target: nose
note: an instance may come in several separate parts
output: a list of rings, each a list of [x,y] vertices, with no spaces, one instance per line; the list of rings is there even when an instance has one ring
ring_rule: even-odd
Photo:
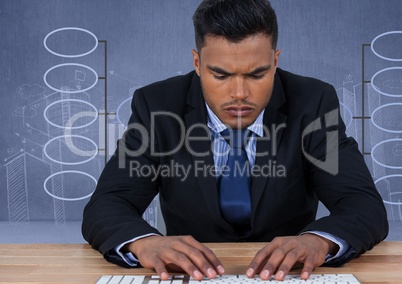
[[[249,92],[247,88],[245,80],[241,76],[234,78],[231,92],[231,96],[234,100],[241,101],[245,100],[249,95]]]

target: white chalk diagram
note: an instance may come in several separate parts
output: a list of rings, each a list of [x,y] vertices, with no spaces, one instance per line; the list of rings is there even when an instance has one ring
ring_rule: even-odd
[[[113,152],[117,140],[125,129],[120,123],[106,123],[114,114],[107,111],[107,91],[107,74],[106,66],[104,77],[100,77],[94,69],[89,66],[78,63],[61,63],[53,66],[44,73],[43,80],[46,87],[39,84],[24,84],[17,88],[16,93],[27,103],[13,112],[14,117],[21,119],[23,128],[28,134],[15,133],[21,140],[22,146],[19,151],[17,146],[7,149],[8,158],[5,158],[7,197],[9,223],[15,225],[22,225],[35,221],[49,220],[49,209],[53,214],[52,218],[56,226],[64,227],[68,219],[67,204],[84,200],[88,200],[96,186],[97,178],[101,171],[101,155],[107,156],[105,147],[109,144],[108,153]],[[46,35],[43,42],[45,49],[55,56],[65,59],[78,59],[88,55],[95,51],[100,43],[105,44],[105,66],[107,59],[106,41],[101,41],[90,31],[75,27],[66,27],[52,31]],[[87,51],[75,54],[68,54],[55,51],[48,43],[49,39],[65,32],[80,32],[92,38],[93,46]],[[152,225],[156,227],[156,203],[155,199],[144,214],[144,218]],[[51,205],[42,203],[37,196],[44,193],[53,200]],[[49,174],[44,177],[39,177],[35,170],[39,168]],[[104,91],[97,88],[98,81],[104,80],[105,85]],[[48,89],[52,89],[52,93],[48,94]],[[106,142],[107,138],[111,140],[110,144]],[[31,180],[35,176],[35,183]]]
[[[62,227],[67,219],[65,208],[66,202],[75,202],[88,199],[92,192],[76,192],[73,196],[66,193],[71,185],[70,180],[84,179],[87,186],[94,188],[96,177],[101,170],[102,147],[109,141],[108,153],[112,153],[117,140],[122,136],[130,114],[130,104],[134,91],[142,85],[113,71],[107,71],[104,77],[99,77],[96,71],[89,66],[77,63],[62,63],[49,68],[44,75],[44,84],[54,92],[48,94],[48,89],[40,84],[23,84],[15,90],[21,98],[30,102],[14,110],[13,116],[21,120],[25,133],[14,133],[21,140],[22,147],[13,146],[6,151],[9,156],[5,161],[7,184],[9,223],[17,225],[36,220],[30,209],[30,197],[34,194],[30,185],[35,167],[40,167],[49,173],[41,182],[43,192],[52,198],[52,209],[55,224]],[[402,221],[402,193],[400,189],[402,182],[402,66],[390,66],[372,75],[371,80],[356,84],[350,74],[346,76],[342,87],[336,90],[341,103],[341,115],[347,127],[347,134],[363,144],[362,152],[372,158],[373,175],[378,189],[387,207],[389,219],[395,221]],[[98,48],[98,39],[91,32],[81,29],[68,27],[53,31],[47,35],[44,41],[45,48],[56,56],[66,58],[80,58],[88,55]],[[89,51],[80,54],[72,55],[58,53],[46,45],[46,38],[67,30],[73,30],[83,32],[93,37],[96,42]],[[98,103],[113,98],[96,87],[98,80],[107,80],[106,74],[113,78],[129,82],[128,96],[118,105],[115,113],[108,112]],[[402,36],[402,32],[389,32],[377,36],[371,44],[362,45],[371,47],[371,51],[382,60],[399,64],[402,59],[381,55],[375,47],[382,38],[390,35]],[[157,226],[157,202],[155,198],[144,214],[144,218],[153,226]],[[71,79],[65,79],[65,84],[55,86],[52,82],[52,75],[64,69],[73,74]],[[367,99],[370,116],[366,116],[363,109],[361,117],[357,116],[360,95]],[[369,137],[371,153],[365,151],[364,120],[370,120]],[[99,101],[94,101],[94,92],[102,92]],[[362,119],[362,133],[359,133],[358,120]],[[103,139],[95,140],[100,133],[106,134]],[[86,114],[75,121],[76,116],[81,113]],[[70,149],[68,144],[74,144],[77,149]],[[95,122],[99,122],[99,127],[94,130]],[[88,173],[88,165],[95,171]],[[108,124],[108,119],[116,121]],[[365,97],[365,85],[368,91]],[[32,139],[34,133],[38,139]]]
[[[389,31],[375,37],[370,44],[363,45],[363,56],[365,45],[381,61],[389,65],[389,67],[379,70],[371,76],[371,80],[363,82],[367,84],[368,94],[368,104],[370,116],[370,131],[371,153],[373,170],[373,174],[377,188],[381,195],[386,206],[389,220],[392,221],[402,221],[402,110],[402,54],[400,53],[402,44],[402,31]],[[392,48],[398,52],[398,55],[390,55],[388,54]]]

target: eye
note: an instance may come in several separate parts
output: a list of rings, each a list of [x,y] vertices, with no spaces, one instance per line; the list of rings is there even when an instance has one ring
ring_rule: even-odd
[[[265,73],[261,74],[256,74],[250,75],[250,78],[258,80],[259,79],[263,78],[265,75]]]
[[[228,75],[214,75],[214,78],[220,80],[224,80],[229,77],[228,76]]]

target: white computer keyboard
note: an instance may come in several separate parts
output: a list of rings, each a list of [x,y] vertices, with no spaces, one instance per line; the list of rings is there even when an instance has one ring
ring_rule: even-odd
[[[360,282],[351,274],[312,274],[308,280],[302,280],[299,275],[287,275],[284,281],[278,281],[273,279],[266,281],[261,280],[259,277],[249,278],[244,275],[225,275],[212,279],[205,279],[201,281],[195,280],[188,276],[184,275],[177,275],[173,276],[168,280],[163,281],[158,276],[130,275],[103,275],[95,284],[188,284],[211,283],[222,283],[226,284],[231,283],[266,283],[295,284],[295,283],[306,284],[360,284]]]

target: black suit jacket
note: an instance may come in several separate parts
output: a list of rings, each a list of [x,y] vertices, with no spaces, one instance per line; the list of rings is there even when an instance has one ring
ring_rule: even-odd
[[[294,235],[313,230],[326,232],[343,239],[350,244],[350,249],[340,258],[329,264],[336,265],[341,264],[371,248],[386,237],[388,230],[386,211],[355,141],[345,136],[345,126],[341,119],[328,118],[328,114],[340,107],[334,87],[315,79],[302,77],[277,69],[273,93],[264,113],[265,139],[257,142],[257,154],[255,165],[264,171],[255,173],[252,179],[251,198],[252,204],[251,233],[245,237],[223,219],[220,213],[217,180],[211,167],[214,163],[211,151],[210,133],[206,126],[207,114],[199,78],[194,72],[152,84],[137,90],[134,94],[129,128],[118,144],[117,150],[105,167],[95,191],[85,209],[82,229],[85,239],[104,255],[107,260],[125,266],[124,262],[113,254],[113,248],[126,241],[142,235],[159,232],[140,217],[156,194],[160,192],[160,202],[168,235],[191,235],[201,242],[271,241],[276,236]],[[334,176],[313,163],[318,160],[324,161],[330,156],[339,160],[339,173]],[[315,220],[319,200],[331,211],[329,216]],[[337,139],[337,148],[327,149],[328,139]],[[173,170],[182,167],[190,171],[187,177]],[[148,172],[152,169],[165,169],[156,177]],[[303,132],[309,125],[313,127],[307,134]],[[286,178],[281,175],[280,169],[285,169]],[[169,155],[156,155],[161,152]],[[188,136],[183,142],[183,135]]]

